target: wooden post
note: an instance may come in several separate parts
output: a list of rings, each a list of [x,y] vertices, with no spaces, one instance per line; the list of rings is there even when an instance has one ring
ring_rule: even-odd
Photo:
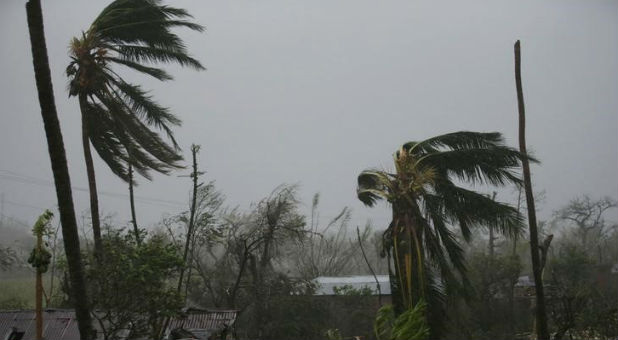
[[[489,234],[488,247],[489,257],[492,262],[494,260],[495,250],[495,242],[494,244],[495,238],[493,228],[489,228]],[[492,195],[492,201],[495,201],[497,194],[498,193],[494,191]]]
[[[36,273],[35,300],[36,320],[36,340],[43,340],[43,329],[42,306],[43,294],[42,275],[42,271],[40,267],[36,267]],[[42,251],[42,234],[40,231],[36,236],[37,240],[36,247],[36,251],[40,254]]]
[[[141,243],[138,226],[136,218],[135,204],[134,199],[134,189],[133,170],[132,166],[129,162],[128,168],[129,182],[130,205],[131,214],[133,227],[136,240],[136,244],[139,246]]]
[[[515,74],[519,116],[519,141],[520,151],[523,155],[522,161],[522,165],[528,214],[530,238],[531,256],[535,286],[536,298],[536,328],[538,340],[549,340],[550,338],[547,326],[543,285],[542,280],[541,265],[539,257],[539,251],[538,232],[535,205],[532,188],[530,171],[525,139],[525,110],[521,77],[521,67],[520,42],[519,40],[514,44],[515,62]]]
[[[177,292],[180,294],[182,291],[182,286],[184,273],[185,269],[184,266],[190,266],[191,260],[193,259],[188,259],[189,251],[194,230],[194,222],[196,206],[198,182],[198,177],[201,173],[197,170],[197,163],[196,156],[199,151],[200,147],[199,145],[192,145],[191,148],[193,163],[193,170],[191,175],[193,182],[193,192],[189,219],[184,251],[183,258],[183,267],[181,268],[180,275],[178,283]]]

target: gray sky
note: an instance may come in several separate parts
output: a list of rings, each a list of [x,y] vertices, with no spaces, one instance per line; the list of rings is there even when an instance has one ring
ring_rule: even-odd
[[[511,145],[517,146],[517,110],[513,71],[513,42],[522,40],[523,77],[528,123],[528,146],[543,163],[532,170],[535,189],[547,191],[540,218],[545,218],[578,194],[618,196],[618,1],[367,1],[361,0],[321,1],[174,1],[172,5],[188,9],[207,30],[204,34],[181,31],[193,55],[207,65],[204,73],[167,66],[176,79],[165,83],[133,76],[184,121],[175,133],[187,157],[190,143],[201,144],[200,166],[207,171],[205,180],[215,180],[230,205],[246,208],[282,183],[299,183],[306,207],[315,191],[322,193],[321,216],[332,217],[345,205],[353,209],[353,224],[363,224],[368,217],[381,227],[389,220],[386,206],[370,209],[362,206],[355,197],[356,175],[367,167],[391,167],[391,154],[404,142],[458,130],[501,131]],[[31,221],[45,208],[56,205],[49,159],[36,95],[23,1],[2,0],[0,4],[0,38],[4,47],[0,55],[0,113],[0,191],[5,197],[4,214]],[[57,103],[74,187],[87,188],[80,138],[80,117],[76,100],[67,96],[64,70],[68,62],[67,52],[69,39],[86,29],[108,1],[43,1],[46,35]],[[153,183],[142,179],[136,195],[150,199],[138,201],[138,220],[146,225],[158,221],[163,214],[177,213],[188,199],[190,183],[183,170],[170,176],[155,176]],[[95,162],[100,191],[111,194],[99,197],[103,213],[116,213],[118,222],[129,221],[127,185],[117,180],[98,158]],[[87,191],[75,191],[74,198],[78,212],[88,209]],[[498,199],[513,200],[511,191],[502,191]]]

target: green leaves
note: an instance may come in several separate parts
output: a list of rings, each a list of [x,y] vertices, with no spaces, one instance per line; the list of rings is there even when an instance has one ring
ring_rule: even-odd
[[[153,326],[167,315],[175,315],[183,307],[183,302],[173,285],[169,283],[169,278],[177,274],[183,263],[176,246],[162,235],[158,234],[148,236],[144,229],[141,233],[143,239],[139,247],[132,232],[126,232],[110,229],[103,239],[106,251],[105,260],[98,264],[90,263],[86,268],[86,273],[88,277],[89,291],[93,292],[91,304],[95,309],[107,311],[104,315],[94,315],[110,326],[104,330],[107,337],[112,338],[127,329],[132,331],[133,336],[146,336],[151,335]]]
[[[72,39],[70,46],[71,61],[65,72],[69,78],[69,96],[79,96],[82,118],[88,127],[87,135],[97,152],[113,172],[123,180],[128,181],[127,163],[131,164],[136,171],[149,180],[149,170],[166,173],[175,168],[180,168],[181,157],[178,144],[173,135],[172,127],[180,125],[181,121],[167,108],[160,105],[140,86],[126,82],[113,67],[120,66],[148,75],[162,81],[171,80],[172,76],[162,69],[145,64],[164,63],[175,63],[198,70],[205,69],[199,61],[190,56],[183,41],[171,30],[176,27],[183,27],[200,32],[204,30],[202,26],[186,19],[192,18],[186,10],[165,6],[155,0],[116,0],[106,7],[81,37]],[[161,131],[164,136],[160,136],[155,130]]]
[[[394,309],[392,304],[386,304],[379,309],[377,313],[376,318],[374,322],[374,331],[378,340],[383,340],[392,339],[391,332],[395,318],[395,314]]]
[[[419,155],[430,153],[437,149],[445,148],[453,150],[459,150],[479,148],[483,148],[484,149],[502,146],[504,142],[502,135],[498,132],[484,133],[464,131],[457,132],[436,136],[420,142],[408,142],[402,147],[412,154]]]
[[[43,248],[39,249],[35,247],[32,251],[27,261],[34,268],[38,269],[42,273],[47,272],[49,264],[51,263],[51,259],[52,255],[47,249]]]
[[[377,339],[382,340],[420,340],[427,339],[429,335],[429,328],[428,328],[425,315],[427,307],[425,302],[421,300],[413,307],[396,317],[393,306],[389,304],[383,306],[378,310],[374,324],[374,328]]]
[[[393,187],[394,183],[394,176],[383,171],[371,170],[364,170],[358,177],[358,181],[357,196],[364,204],[371,207],[374,206],[377,201],[381,199],[385,199],[390,202],[391,200],[391,196],[394,192],[395,188]]]
[[[35,236],[39,235],[43,236],[47,234],[48,232],[47,227],[53,217],[53,213],[49,210],[45,210],[45,212],[39,216],[33,227],[33,233]]]
[[[32,250],[30,255],[27,261],[29,263],[41,273],[45,273],[48,269],[52,256],[50,252],[41,244],[41,246],[37,246]],[[37,238],[41,242],[42,237],[50,234],[52,230],[49,230],[49,224],[54,214],[49,210],[45,210],[45,212],[39,216],[33,227],[33,233]]]
[[[394,154],[394,174],[377,170],[364,170],[358,177],[357,196],[366,206],[374,206],[378,200],[385,199],[393,208],[393,221],[385,233],[385,250],[393,249],[396,279],[390,281],[396,307],[409,307],[424,297],[432,304],[432,310],[439,310],[444,302],[440,297],[446,291],[456,290],[465,293],[468,282],[463,251],[453,231],[453,226],[458,226],[465,240],[470,240],[472,228],[487,227],[509,235],[519,235],[524,223],[518,211],[509,205],[495,201],[482,194],[457,186],[456,182],[502,186],[522,183],[518,172],[523,156],[519,151],[505,145],[502,135],[496,132],[488,133],[461,131],[403,144]],[[391,326],[399,332],[390,334],[396,339],[415,338],[408,326],[414,324],[413,318],[422,308],[417,305],[400,315],[405,318]],[[378,326],[384,326],[388,310],[384,310]],[[432,312],[432,326],[438,317],[442,314]],[[437,329],[431,329],[436,335]],[[419,270],[412,270],[413,265]]]

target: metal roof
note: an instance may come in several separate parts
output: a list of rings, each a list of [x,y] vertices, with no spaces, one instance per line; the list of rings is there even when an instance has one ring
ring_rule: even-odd
[[[317,287],[315,295],[335,295],[334,288],[337,287],[349,286],[355,289],[369,288],[373,291],[374,295],[378,295],[377,285],[374,276],[368,275],[364,275],[362,276],[350,276],[332,277],[320,276],[313,280]],[[381,295],[391,295],[389,275],[377,275],[377,278],[380,285]]]
[[[46,309],[43,314],[44,325],[43,336],[45,339],[80,340],[79,333],[73,310],[51,309]],[[0,337],[4,338],[12,332],[12,328],[16,328],[16,331],[25,332],[22,340],[28,340],[35,339],[36,331],[35,312],[30,309],[25,311],[0,311]]]
[[[189,309],[184,313],[185,315],[181,317],[172,319],[169,325],[169,329],[181,328],[188,329],[204,329],[210,331],[216,331],[221,330],[226,327],[232,327],[235,321],[238,313],[238,310],[219,310],[197,309]]]
[[[172,329],[181,327],[187,329],[198,329],[212,332],[221,330],[225,327],[232,327],[239,311],[235,310],[207,310],[189,309],[184,314],[184,316],[172,319],[167,329]],[[79,332],[74,311],[66,309],[47,309],[43,311],[44,326],[43,335],[44,339],[57,340],[80,340]],[[11,311],[0,311],[0,339],[4,339],[12,332],[13,328],[24,333],[22,340],[35,340],[36,332],[35,311],[31,310],[13,310]]]
[[[533,280],[528,276],[527,275],[525,276],[519,276],[516,283],[515,284],[516,287],[531,287],[535,286],[535,284]]]

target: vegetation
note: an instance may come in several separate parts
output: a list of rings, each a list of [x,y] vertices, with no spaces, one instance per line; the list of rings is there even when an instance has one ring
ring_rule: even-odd
[[[397,317],[392,306],[381,307],[370,289],[340,285],[333,296],[313,296],[317,288],[311,279],[302,278],[306,269],[297,265],[304,254],[298,252],[298,242],[304,242],[303,249],[324,247],[321,237],[311,237],[309,223],[300,232],[277,234],[271,248],[271,260],[259,282],[250,270],[251,263],[263,253],[263,234],[255,233],[266,213],[255,204],[249,211],[223,209],[223,198],[212,182],[199,187],[196,203],[196,230],[192,247],[192,261],[186,263],[187,282],[179,296],[175,290],[181,264],[189,214],[188,210],[165,220],[157,231],[142,234],[144,238],[139,247],[133,233],[109,223],[103,238],[110,253],[99,270],[92,253],[88,254],[86,265],[90,292],[98,292],[90,299],[93,306],[108,313],[96,313],[95,323],[106,322],[105,332],[109,338],[131,319],[134,334],[148,335],[156,332],[164,315],[172,315],[183,305],[243,309],[235,329],[237,338],[265,338],[312,339],[325,337],[328,332],[332,338],[360,335],[375,338],[374,322],[380,339],[394,338],[395,325],[407,330],[411,339],[418,331],[429,328],[426,310],[407,313]],[[615,287],[618,277],[610,269],[618,260],[618,230],[606,218],[609,208],[599,217],[607,233],[591,233],[589,244],[601,245],[594,251],[585,250],[575,224],[564,218],[561,212],[572,209],[570,204],[556,212],[554,219],[541,223],[541,239],[550,233],[555,234],[548,257],[544,278],[548,293],[549,330],[555,339],[609,338],[616,336]],[[472,228],[469,243],[457,232],[453,236],[461,245],[469,279],[467,294],[451,293],[445,297],[449,306],[440,339],[519,339],[529,337],[533,329],[532,306],[534,290],[522,284],[521,277],[531,276],[529,253],[524,246],[528,236],[521,234],[517,242],[506,235],[494,235],[492,253],[487,229]],[[1,281],[3,291],[15,291],[15,299],[0,299],[1,308],[33,308],[34,283],[32,279]],[[361,240],[370,262],[380,261],[380,248],[373,245],[380,239],[378,232],[369,226]],[[333,270],[329,275],[370,274],[358,248],[341,274]],[[324,234],[324,239],[343,249],[358,244],[352,235],[335,242],[340,226],[332,226],[333,230]],[[290,186],[283,186],[262,200],[261,206],[277,197],[295,198]],[[256,323],[255,290],[260,288],[268,302],[260,309],[262,325]],[[157,309],[157,313],[147,318],[147,300],[169,308]],[[70,306],[71,302],[53,298],[46,306]],[[347,251],[335,255],[326,251],[337,263],[348,257]],[[65,264],[54,274],[60,279],[67,268]],[[47,293],[53,271],[48,271],[45,285]],[[304,220],[303,214],[296,211],[296,219]],[[377,274],[388,273],[385,265]],[[589,198],[591,203],[602,201]],[[53,257],[51,265],[59,261]]]
[[[392,220],[382,231],[367,222],[364,229],[351,225],[352,210],[345,206],[324,224],[319,215],[320,194],[315,194],[306,215],[296,185],[282,184],[246,209],[225,207],[225,197],[212,180],[204,181],[197,161],[200,145],[191,145],[191,196],[186,208],[162,220],[158,225],[138,227],[134,202],[134,171],[151,180],[151,171],[166,174],[186,166],[173,130],[181,121],[177,115],[154,100],[142,87],[125,80],[118,69],[124,67],[161,81],[172,80],[171,75],[155,65],[166,62],[203,71],[202,63],[190,56],[184,42],[172,31],[177,28],[204,31],[185,10],[168,6],[157,0],[115,0],[104,9],[84,33],[70,40],[69,96],[77,97],[81,115],[82,144],[88,176],[94,249],[80,248],[80,243],[92,241],[78,234],[67,162],[55,104],[48,62],[40,0],[28,0],[26,7],[36,85],[52,168],[61,222],[55,232],[49,225],[53,213],[48,210],[36,221],[33,231],[37,241],[19,245],[0,242],[0,309],[37,308],[38,338],[42,331],[42,306],[74,308],[82,339],[96,339],[94,324],[104,339],[131,338],[163,339],[171,317],[178,316],[185,306],[241,310],[231,333],[236,339],[348,339],[358,336],[377,340],[470,339],[616,339],[618,335],[618,225],[607,217],[618,204],[615,198],[580,195],[555,212],[551,221],[537,221],[529,163],[537,161],[526,153],[525,116],[520,68],[519,40],[515,45],[516,77],[520,124],[520,150],[507,146],[501,134],[461,131],[403,144],[394,154],[394,170],[368,169],[358,174],[357,198],[370,208],[385,200],[392,212]],[[131,226],[111,220],[102,227],[91,146],[115,175],[130,184]],[[317,276],[366,275],[377,282],[363,286],[343,282],[325,294]],[[492,187],[510,187],[518,191],[517,205],[498,201]],[[380,287],[377,274],[390,276],[390,287]],[[62,227],[62,245],[56,242],[58,228]],[[522,208],[522,192],[526,198],[526,209]]]
[[[496,185],[517,184],[521,182],[516,172],[523,156],[517,151],[504,145],[502,137],[499,133],[456,132],[431,138],[423,141],[405,143],[394,155],[395,173],[379,170],[365,170],[358,177],[358,198],[368,206],[374,206],[378,200],[384,199],[391,205],[393,219],[384,234],[384,247],[389,263],[392,256],[394,271],[389,270],[395,314],[399,315],[416,306],[422,300],[427,301],[430,327],[435,338],[440,328],[440,316],[444,314],[443,309],[444,295],[465,289],[468,283],[463,250],[449,225],[457,225],[465,241],[470,241],[473,228],[484,227],[493,228],[504,234],[517,235],[523,226],[521,217],[516,209],[507,204],[496,202],[485,195],[464,188],[456,184],[456,180],[476,183]]]
[[[149,170],[165,173],[180,167],[182,158],[171,128],[180,124],[180,120],[166,108],[160,105],[139,86],[128,82],[113,68],[123,66],[162,81],[173,79],[166,71],[147,65],[153,63],[174,63],[200,70],[204,68],[199,61],[189,56],[182,40],[170,30],[176,27],[183,27],[202,32],[203,27],[185,19],[192,17],[185,10],[162,5],[160,1],[146,0],[116,0],[104,9],[80,38],[73,38],[70,45],[71,62],[65,71],[70,80],[69,95],[78,97],[82,119],[82,141],[87,170],[90,193],[92,222],[95,246],[98,253],[102,253],[102,246],[95,172],[90,149],[90,143],[113,173],[125,181],[129,181],[129,167],[149,179]],[[152,127],[162,131],[170,142],[166,142]]]
[[[429,335],[429,329],[426,320],[426,304],[422,299],[413,307],[408,309],[403,313],[397,316],[392,305],[385,305],[378,311],[374,325],[377,340],[387,339],[394,340],[402,339],[417,340],[426,339]]]
[[[105,261],[97,265],[92,255],[86,269],[90,289],[94,294],[89,304],[99,312],[93,314],[104,335],[104,339],[115,339],[128,329],[131,337],[146,337],[158,340],[166,317],[177,315],[183,306],[182,301],[173,284],[167,279],[176,275],[182,266],[182,259],[179,255],[176,247],[163,235],[154,234],[150,236],[144,233],[144,239],[138,244],[133,233],[120,230],[109,230],[103,239],[106,252]]]

